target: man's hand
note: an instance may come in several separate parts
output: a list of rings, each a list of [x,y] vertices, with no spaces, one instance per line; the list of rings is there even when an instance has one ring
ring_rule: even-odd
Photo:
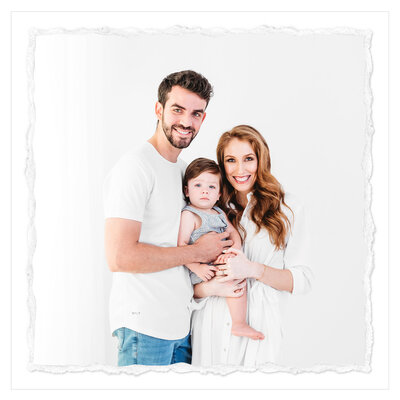
[[[215,276],[215,271],[219,270],[218,269],[217,267],[212,265],[206,264],[195,264],[197,265],[190,266],[190,270],[193,272],[200,278],[204,281],[208,281]]]
[[[206,263],[212,262],[226,249],[230,248],[233,244],[233,240],[223,240],[229,237],[229,233],[225,232],[221,233],[211,232],[202,236],[192,245],[196,250],[196,254],[197,262]]]

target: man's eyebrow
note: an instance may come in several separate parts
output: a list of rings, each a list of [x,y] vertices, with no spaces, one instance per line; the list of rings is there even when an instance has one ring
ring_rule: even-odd
[[[183,110],[186,110],[186,108],[176,103],[175,103],[171,105],[171,108],[175,107],[179,108]],[[197,113],[203,113],[206,111],[203,109],[197,109],[199,110],[195,110],[192,112]]]
[[[182,109],[185,110],[186,110],[184,107],[176,103],[175,103],[171,105],[171,109],[173,107],[177,107]]]

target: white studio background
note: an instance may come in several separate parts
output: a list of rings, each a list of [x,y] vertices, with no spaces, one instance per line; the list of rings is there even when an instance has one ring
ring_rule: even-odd
[[[295,31],[211,32],[186,29],[173,29],[148,33],[110,32],[38,32],[36,38],[34,92],[36,119],[33,147],[35,163],[36,234],[37,242],[33,260],[33,290],[36,301],[34,363],[46,365],[115,365],[116,351],[108,326],[108,300],[111,278],[104,259],[103,238],[102,183],[106,173],[125,151],[150,137],[155,129],[154,107],[158,85],[169,72],[192,68],[207,77],[214,86],[215,94],[208,107],[206,119],[196,140],[181,156],[187,162],[198,156],[215,158],[215,147],[220,134],[238,124],[251,124],[264,135],[271,149],[273,172],[286,190],[295,194],[307,208],[311,242],[310,264],[315,274],[314,291],[306,297],[292,297],[285,322],[286,333],[281,362],[283,366],[306,368],[322,365],[341,367],[364,365],[366,352],[366,297],[364,282],[368,253],[364,234],[365,190],[365,172],[362,168],[366,139],[367,108],[365,93],[367,70],[366,32],[311,32],[300,34]]]
[[[12,388],[18,389],[160,389],[287,389],[385,389],[389,388],[388,288],[388,139],[388,56],[389,14],[384,5],[374,8],[367,5],[363,7],[365,11],[353,12],[354,5],[351,1],[345,4],[340,1],[330,5],[335,12],[293,12],[286,5],[280,4],[274,8],[278,11],[238,12],[178,12],[115,12],[124,9],[118,4],[108,7],[112,12],[13,12],[12,19],[12,220],[12,267],[10,271],[12,287]],[[29,121],[26,70],[26,56],[29,39],[29,27],[49,29],[62,27],[72,29],[84,27],[97,29],[106,26],[123,29],[127,27],[156,28],[167,28],[177,24],[191,26],[237,28],[247,29],[262,25],[274,27],[295,27],[299,29],[312,29],[346,27],[373,31],[372,47],[373,65],[372,79],[374,124],[376,131],[373,141],[374,168],[372,177],[373,191],[372,211],[377,228],[374,243],[374,254],[375,266],[372,277],[372,296],[374,339],[371,372],[367,374],[358,372],[317,374],[313,373],[291,374],[285,373],[265,374],[261,372],[237,372],[227,375],[190,373],[190,374],[150,372],[137,376],[119,373],[106,374],[101,366],[81,367],[82,373],[50,373],[32,372],[27,366],[30,360],[27,342],[27,330],[33,326],[36,316],[27,305],[27,264],[29,250],[27,246],[26,234],[29,222],[28,193],[24,171],[26,160],[26,132]],[[217,100],[217,94],[210,104],[209,114],[196,141],[200,140],[210,125],[211,109]],[[169,57],[183,57],[181,50],[170,46]],[[279,162],[275,150],[271,148],[275,172]],[[299,301],[314,302],[315,288],[313,293]],[[319,393],[312,390],[307,390],[304,395],[311,398]],[[299,304],[297,297],[295,306],[305,311],[314,310]],[[83,8],[72,0],[70,9],[78,10]],[[288,190],[295,192],[282,177],[278,176]],[[396,270],[392,268],[391,281],[396,282]],[[241,3],[241,8],[251,10],[251,5]],[[188,161],[191,156],[188,149],[183,155]],[[274,396],[286,395],[278,390],[274,390]],[[393,340],[390,347],[394,352],[397,345]],[[186,8],[195,10],[198,6],[189,4]],[[193,59],[198,59],[197,54],[198,50],[193,50]],[[53,370],[63,372],[66,368],[62,366]],[[328,296],[318,296],[317,301],[325,300]],[[396,24],[390,24],[391,30],[397,30]],[[35,282],[38,273],[35,268],[33,278]],[[336,294],[335,301],[340,301],[341,294]],[[331,291],[329,285],[320,290]],[[37,146],[37,131],[33,142]],[[155,98],[154,92],[151,107],[153,109]],[[158,81],[151,82],[156,89]],[[148,5],[137,7],[145,10]],[[303,329],[302,324],[294,329]],[[373,8],[381,11],[367,11]],[[310,4],[307,10],[313,10]],[[289,309],[289,316],[294,313]],[[390,365],[394,365],[393,357]]]

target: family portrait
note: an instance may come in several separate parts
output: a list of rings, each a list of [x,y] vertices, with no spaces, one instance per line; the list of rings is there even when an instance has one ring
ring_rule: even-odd
[[[157,31],[99,29],[85,30],[32,30],[28,56],[35,126],[30,149],[36,161],[28,166],[28,180],[34,174],[34,249],[32,253],[34,320],[32,328],[31,368],[66,368],[94,365],[134,373],[155,367],[186,368],[191,371],[238,371],[246,369],[263,371],[368,370],[371,353],[371,326],[365,284],[371,264],[371,228],[368,192],[368,156],[370,149],[370,32],[355,29],[307,31],[261,26],[252,30],[228,31],[176,27]]]
[[[301,208],[287,199],[292,208],[285,203],[285,195],[277,179],[272,176],[268,145],[262,135],[250,125],[238,125],[220,136],[217,148],[218,162],[204,158],[196,158],[187,168],[177,159],[182,150],[189,146],[200,130],[212,92],[212,86],[205,77],[191,70],[169,74],[159,86],[156,112],[158,121],[156,131],[144,146],[139,147],[122,159],[107,178],[105,192],[105,239],[108,264],[114,274],[110,305],[111,328],[119,340],[118,365],[165,365],[182,362],[191,364],[191,330],[193,339],[193,363],[205,366],[227,364],[252,366],[276,360],[281,335],[280,312],[280,291],[304,293],[311,287],[311,272],[306,264],[307,240]],[[203,307],[193,313],[193,325],[190,329],[191,303],[193,297],[209,299]],[[188,203],[182,208],[182,189]],[[247,289],[247,278],[252,280]],[[217,340],[218,334],[226,337]]]

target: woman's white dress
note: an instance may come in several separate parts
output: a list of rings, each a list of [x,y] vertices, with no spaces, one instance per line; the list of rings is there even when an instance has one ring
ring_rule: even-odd
[[[205,299],[198,300],[196,309],[192,315],[192,365],[202,366],[233,365],[241,365],[249,367],[253,367],[270,362],[276,362],[282,338],[282,326],[281,319],[289,296],[306,293],[311,287],[312,272],[307,265],[307,238],[304,211],[292,195],[286,194],[285,201],[293,211],[294,215],[283,205],[283,209],[291,222],[291,231],[287,236],[285,249],[277,251],[271,242],[267,231],[263,229],[256,234],[256,226],[249,218],[249,213],[252,194],[248,194],[248,205],[244,211],[241,223],[247,234],[243,247],[243,251],[249,260],[280,269],[289,269],[293,276],[294,287],[292,294],[283,291],[279,291],[254,279],[248,279],[248,309],[247,313],[249,325],[265,335],[265,339],[261,341],[231,335],[231,319],[225,298],[213,296]]]

